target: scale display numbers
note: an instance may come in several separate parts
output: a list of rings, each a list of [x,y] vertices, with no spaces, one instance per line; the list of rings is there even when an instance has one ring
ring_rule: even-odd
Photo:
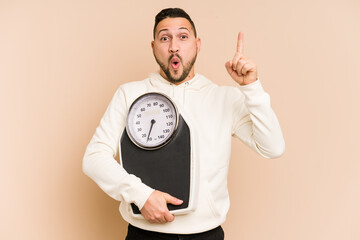
[[[126,126],[129,137],[133,142],[135,144],[141,148],[151,150],[159,148],[167,144],[173,135],[177,127],[179,115],[176,107],[170,98],[163,94],[152,92],[143,95],[136,99],[130,107]]]

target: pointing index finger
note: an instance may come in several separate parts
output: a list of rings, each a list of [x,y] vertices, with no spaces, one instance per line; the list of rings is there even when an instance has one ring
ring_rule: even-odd
[[[237,42],[237,53],[243,54],[244,45],[243,42],[243,37],[244,39],[243,34],[242,32],[239,32]]]

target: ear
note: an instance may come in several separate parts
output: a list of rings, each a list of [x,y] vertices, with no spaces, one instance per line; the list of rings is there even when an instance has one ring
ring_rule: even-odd
[[[151,46],[154,51],[154,41],[151,41]]]
[[[197,52],[198,54],[200,52],[201,44],[201,39],[200,38],[196,38]]]

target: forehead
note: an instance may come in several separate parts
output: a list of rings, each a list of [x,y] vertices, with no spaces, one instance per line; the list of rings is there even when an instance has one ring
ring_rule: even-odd
[[[178,17],[180,18],[166,18],[159,22],[156,28],[155,34],[157,34],[162,30],[173,30],[171,31],[177,30],[181,28],[185,28],[192,32],[193,34],[193,30],[191,25],[189,21],[185,18]]]

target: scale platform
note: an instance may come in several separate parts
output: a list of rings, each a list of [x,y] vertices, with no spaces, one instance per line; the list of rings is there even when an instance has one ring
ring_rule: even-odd
[[[125,128],[120,141],[120,146],[121,156],[120,160],[123,167],[129,174],[133,174],[141,179],[143,183],[154,189],[167,193],[183,201],[182,205],[176,205],[168,204],[168,208],[172,214],[184,214],[194,210],[194,182],[191,181],[195,172],[191,157],[191,150],[190,131],[188,126],[180,113],[178,127],[172,139],[166,145],[161,148],[153,150],[145,150],[135,145],[130,139]],[[131,204],[132,210],[134,215],[141,215],[140,211],[135,204]]]

